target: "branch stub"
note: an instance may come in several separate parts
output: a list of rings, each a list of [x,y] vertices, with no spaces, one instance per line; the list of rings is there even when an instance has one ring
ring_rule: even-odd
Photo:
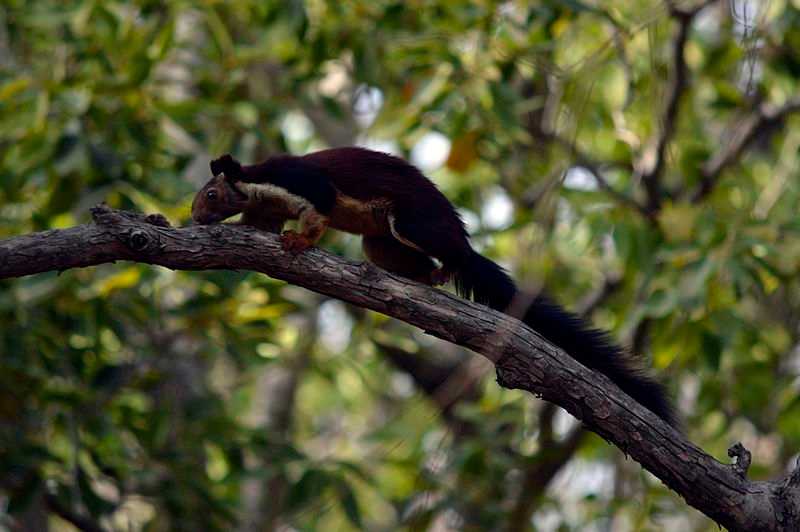
[[[751,464],[752,457],[750,452],[743,446],[741,442],[737,442],[728,449],[728,456],[734,459],[734,461],[731,465],[731,467],[736,474],[742,479],[746,479],[747,473]]]

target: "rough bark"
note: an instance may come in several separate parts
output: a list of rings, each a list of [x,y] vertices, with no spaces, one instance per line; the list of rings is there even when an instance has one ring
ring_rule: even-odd
[[[276,236],[242,226],[224,225],[172,228],[161,215],[145,217],[100,206],[93,209],[94,223],[63,230],[47,231],[0,241],[0,279],[126,260],[185,270],[229,269],[257,271],[341,300],[391,316],[416,326],[430,334],[474,350],[494,362],[500,386],[526,390],[564,408],[591,429],[622,450],[683,497],[690,504],[730,530],[788,531],[800,529],[800,471],[773,482],[749,482],[739,459],[736,467],[720,463],[622,392],[604,376],[591,372],[516,319],[446,293],[387,273],[367,263],[348,261],[316,248],[294,255],[283,251]],[[737,448],[735,456],[744,456]]]

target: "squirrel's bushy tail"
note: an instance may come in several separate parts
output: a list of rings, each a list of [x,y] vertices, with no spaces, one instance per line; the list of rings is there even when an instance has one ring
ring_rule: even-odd
[[[525,323],[587,367],[606,375],[631,397],[671,425],[677,427],[679,423],[665,389],[659,382],[634,365],[624,350],[613,342],[607,333],[594,328],[584,319],[567,311],[545,296],[538,295],[525,302],[521,301],[519,311],[515,312],[517,288],[514,282],[500,266],[473,250],[454,275],[457,292],[463,297],[470,298],[491,308],[517,316]]]

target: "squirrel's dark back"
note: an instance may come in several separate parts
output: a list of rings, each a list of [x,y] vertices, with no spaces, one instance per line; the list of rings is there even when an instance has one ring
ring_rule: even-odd
[[[462,220],[451,203],[421,171],[401,158],[389,154],[356,147],[345,147],[319,151],[301,157],[302,160],[316,166],[327,175],[336,188],[348,196],[365,201],[378,198],[390,198],[395,206],[395,211],[410,219],[416,218],[445,226],[451,234],[451,238],[466,239],[466,234]]]
[[[471,248],[463,222],[453,205],[419,169],[399,157],[358,147],[344,147],[318,151],[303,156],[276,155],[261,163],[241,167],[249,182],[269,182],[307,199],[322,212],[326,212],[323,203],[336,201],[335,194],[319,194],[328,185],[345,195],[365,203],[378,199],[384,209],[388,201],[389,218],[393,233],[400,239],[411,241],[426,253],[437,258],[453,269],[470,255]]]

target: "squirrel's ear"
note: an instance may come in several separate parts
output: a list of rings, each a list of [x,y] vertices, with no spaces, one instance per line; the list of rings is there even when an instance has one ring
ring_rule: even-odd
[[[231,180],[237,180],[242,176],[243,172],[241,164],[237,161],[229,154],[225,154],[219,158],[211,161],[210,168],[212,173],[216,178],[221,172],[225,174],[226,179]]]
[[[212,160],[210,163],[210,169],[213,176],[215,177],[222,173],[222,161],[223,157]]]

